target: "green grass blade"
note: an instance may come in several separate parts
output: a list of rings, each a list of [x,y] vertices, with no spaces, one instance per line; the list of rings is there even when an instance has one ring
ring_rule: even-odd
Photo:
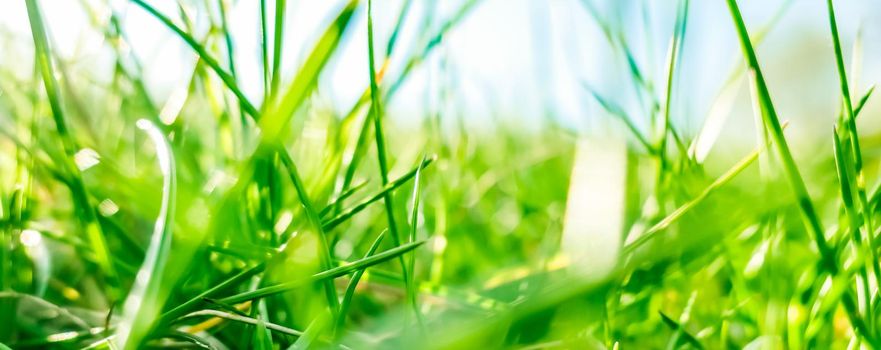
[[[782,128],[765,82],[738,6],[734,0],[727,0],[730,12],[734,21],[743,52],[752,73],[753,85],[763,121],[770,134],[772,140],[778,153],[788,180],[795,193],[799,207],[803,215],[807,228],[812,234],[824,260],[824,264],[830,265],[831,269],[837,271],[837,265],[831,260],[832,254],[823,235],[823,229],[806,187],[792,155],[787,142],[783,134]]]
[[[383,198],[392,191],[398,188],[414,177],[419,170],[426,167],[431,164],[434,158],[428,158],[421,163],[420,165],[404,175],[387,184],[378,192],[370,197],[335,216],[323,222],[323,227],[326,232],[331,230],[352,217],[359,212],[363,210],[371,204]]]
[[[260,319],[260,320],[250,317],[222,311],[208,309],[206,310],[201,310],[190,313],[182,317],[183,319],[208,316],[209,317],[217,317],[236,322],[252,325],[258,325],[258,323],[262,322],[265,329],[271,331],[287,335],[296,336],[298,337],[303,335],[303,332]]]
[[[671,108],[673,97],[673,87],[676,74],[676,68],[680,60],[680,53],[685,35],[690,0],[681,0],[680,5],[677,11],[676,23],[673,38],[671,41],[667,63],[667,75],[663,114],[662,122],[660,128],[657,148],[659,156],[663,165],[666,155],[667,134],[668,134],[671,122]]]
[[[600,104],[601,107],[608,113],[620,119],[644,148],[650,153],[655,153],[655,148],[649,142],[625,111],[611,101],[605,98],[597,91],[587,84],[582,84]]]
[[[371,105],[371,109],[373,116],[376,148],[382,185],[385,186],[390,182],[388,176],[389,168],[387,156],[385,135],[383,129],[383,110],[380,93],[376,78],[376,73],[374,51],[374,40],[372,11],[373,1],[368,0],[367,23],[368,45],[368,65],[370,77]],[[400,246],[401,242],[394,212],[394,207],[392,192],[385,192],[383,200],[385,205],[387,221],[392,242],[395,247]],[[405,281],[409,281],[409,277],[410,272],[406,263],[401,255],[399,260]],[[410,292],[408,288],[408,299]]]
[[[157,323],[165,325],[171,322],[175,319],[185,314],[202,303],[208,298],[214,296],[219,293],[242,283],[248,279],[264,271],[265,267],[265,262],[246,269],[207,289],[183,303],[166,312],[162,315]]]
[[[303,286],[308,284],[338,277],[393,259],[397,258],[406,253],[421,246],[426,241],[420,241],[402,245],[371,256],[368,258],[358,260],[346,265],[341,266],[315,274],[309,278],[301,280],[287,282],[266,287],[220,299],[223,302],[233,304],[258,299],[277,294]]]
[[[274,348],[271,334],[267,328],[266,323],[263,319],[258,317],[255,332],[254,331],[253,349],[258,350],[273,350]]]
[[[330,244],[320,219],[312,201],[303,183],[296,166],[293,161],[285,151],[279,152],[283,164],[288,169],[288,173],[293,183],[301,203],[309,221],[319,236],[321,267],[327,269],[332,267],[333,261],[330,249]],[[333,285],[333,281],[328,280],[324,282],[326,296],[333,315],[338,311],[339,303],[335,286]]]
[[[262,107],[264,110],[268,105],[267,101],[271,101],[271,98],[266,98],[271,95],[271,78],[272,72],[270,64],[269,53],[268,30],[267,0],[260,0],[260,19],[261,31],[260,42],[263,85],[263,93],[264,97]]]
[[[860,113],[871,96],[875,89],[875,85],[872,85],[863,96],[859,101],[855,109],[854,110],[854,117],[855,119],[859,117]]]
[[[329,201],[329,204],[324,207],[318,215],[323,219],[339,206],[344,201],[349,198],[367,185],[369,181],[363,181],[356,185],[350,187],[344,191],[338,196]]]
[[[682,337],[683,340],[693,347],[697,349],[704,349],[700,342],[692,335],[688,332],[677,322],[659,310],[658,313],[661,317],[664,323]]]
[[[855,120],[854,108],[851,99],[851,95],[846,72],[834,9],[832,0],[827,0],[827,10],[829,23],[840,86],[840,91],[847,119],[847,128],[850,138],[850,144],[853,150],[854,163],[858,182],[856,187],[864,187],[859,183],[862,179],[862,160]]]
[[[299,337],[295,343],[288,347],[288,350],[305,350],[314,348],[313,344],[319,340],[319,338],[324,332],[331,318],[327,313],[319,314],[315,319],[313,319],[301,337]]]
[[[355,0],[350,0],[333,22],[326,30],[314,47],[293,81],[287,89],[283,96],[277,103],[270,103],[270,108],[265,116],[261,118],[259,124],[262,133],[261,143],[265,145],[274,144],[289,123],[294,113],[313,90],[317,82],[319,75],[336,49],[343,34],[346,30],[359,1]]]
[[[775,109],[744,22],[739,8],[735,0],[726,0],[734,23],[744,56],[751,71],[752,84],[763,122],[771,137],[776,149],[786,177],[795,195],[797,203],[805,223],[806,228],[811,234],[820,253],[823,266],[833,277],[840,272],[834,253],[829,246],[824,235],[823,227],[785,138]],[[845,293],[842,300],[852,324],[856,330],[872,344],[877,342],[869,331],[863,320],[859,317],[855,302],[851,294]]]
[[[151,122],[141,118],[138,122],[138,127],[145,131],[156,146],[159,165],[163,178],[161,206],[151,237],[150,244],[143,263],[137,274],[134,284],[123,306],[123,315],[116,333],[116,342],[125,349],[132,349],[139,348],[152,327],[153,323],[164,304],[166,296],[170,293],[168,282],[164,278],[164,274],[171,248],[172,239],[173,214],[175,209],[176,183],[175,161],[170,145],[160,130]]]
[[[91,204],[80,171],[74,163],[74,157],[77,150],[77,146],[69,130],[61,99],[61,95],[57,81],[54,75],[53,62],[48,38],[39,5],[36,0],[27,0],[26,5],[35,48],[36,64],[44,85],[60,141],[65,153],[63,160],[62,169],[70,175],[68,185],[70,189],[74,204],[81,219],[91,248],[96,257],[98,264],[102,269],[108,280],[111,291],[110,296],[115,298],[117,278],[105,237],[97,220],[95,209]]]
[[[277,94],[280,81],[281,71],[281,64],[283,48],[284,31],[284,27],[286,15],[286,0],[276,0],[275,7],[274,32],[273,39],[273,50],[271,76],[271,82],[270,86],[271,90],[269,101],[273,101],[276,94]]]
[[[408,242],[416,242],[417,238],[417,230],[419,223],[419,211],[421,200],[422,189],[421,184],[421,175],[424,167],[418,167],[414,179],[412,201],[412,209],[410,217],[410,228]],[[407,294],[409,298],[410,307],[412,308],[420,327],[424,327],[421,313],[418,302],[418,294],[417,285],[415,279],[415,265],[416,253],[411,253],[409,257],[407,269],[411,272],[405,286],[407,289]],[[424,164],[427,160],[424,154],[420,164]]]
[[[697,196],[679,207],[657,223],[647,230],[635,240],[624,247],[622,251],[626,255],[632,253],[641,246],[652,239],[695,207],[712,194],[714,191],[728,183],[757,160],[763,148],[758,148],[739,161],[732,167],[708,186]]]
[[[347,313],[359,282],[366,270],[366,269],[355,271],[348,284],[342,301],[340,305],[340,311],[334,327],[334,332],[338,337],[345,323]],[[378,235],[368,250],[363,259],[373,256],[378,249],[385,235],[385,231]]]
[[[199,57],[206,64],[215,72],[229,89],[238,99],[246,113],[259,120],[260,113],[248,99],[243,92],[238,86],[234,77],[223,69],[218,61],[209,53],[207,49],[188,33],[175,24],[172,20],[147,3],[143,0],[130,0],[164,24],[167,28],[171,30],[187,44]]]

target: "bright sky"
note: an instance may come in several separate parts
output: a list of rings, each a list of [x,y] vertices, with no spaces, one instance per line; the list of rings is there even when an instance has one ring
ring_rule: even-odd
[[[391,110],[399,120],[416,120],[428,103],[437,104],[440,82],[451,83],[455,104],[470,120],[488,120],[493,116],[537,121],[545,114],[546,106],[568,125],[584,127],[588,118],[606,119],[581,83],[587,82],[625,106],[632,106],[634,101],[624,66],[613,55],[579,0],[485,0],[449,37],[424,68],[419,70],[392,103]],[[824,0],[797,0],[758,52],[779,108],[786,119],[834,117],[837,101],[834,66]],[[674,110],[687,132],[697,132],[712,100],[734,63],[741,58],[724,0],[694,0],[692,5],[680,80],[676,86]],[[140,9],[122,0],[112,1],[123,15],[134,52],[146,63],[146,74],[153,99],[163,102],[175,87],[185,84],[196,57],[174,34]],[[610,17],[618,8],[639,59],[660,89],[663,65],[672,27],[675,0],[592,0]],[[93,67],[111,67],[102,63],[102,37],[89,26],[78,0],[41,0],[56,48],[62,57]],[[350,38],[332,63],[332,74],[323,77],[321,89],[335,108],[345,109],[367,86],[365,11],[358,12]],[[289,4],[283,69],[289,80],[318,34],[345,0],[291,0]],[[230,13],[241,83],[250,97],[258,99],[261,89],[258,0],[238,0]],[[867,57],[881,57],[881,11],[869,0],[835,2],[848,58],[859,27],[863,33],[863,54]],[[8,1],[0,12],[0,31],[13,34],[2,39],[1,65],[14,65],[31,60],[30,35],[24,1]],[[782,0],[740,0],[748,27],[755,31],[769,19]],[[384,44],[402,0],[376,0],[374,5],[378,42]],[[413,13],[402,37],[399,53],[409,53],[414,46],[414,32],[429,0],[414,0]],[[859,83],[861,91],[881,79],[881,60],[865,59]],[[446,19],[461,0],[441,0],[434,19]],[[644,31],[636,4],[648,3],[651,29]],[[151,0],[153,5],[168,14],[176,14],[175,1]],[[198,28],[205,28],[205,16],[196,16]],[[448,64],[447,74],[441,74],[441,56]],[[30,73],[26,65],[21,65],[24,76]],[[645,33],[653,37],[646,42]]]

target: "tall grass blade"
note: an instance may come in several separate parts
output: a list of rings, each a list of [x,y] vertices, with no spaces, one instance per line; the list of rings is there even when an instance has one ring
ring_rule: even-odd
[[[176,182],[175,162],[171,147],[158,127],[145,119],[140,119],[137,126],[146,132],[156,147],[159,167],[163,177],[161,207],[153,229],[149,246],[143,263],[137,274],[135,281],[123,305],[123,315],[116,333],[116,341],[123,349],[135,349],[140,347],[142,342],[149,332],[161,309],[170,290],[169,286],[164,274],[171,248],[172,238],[173,215],[175,210]]]
[[[260,113],[248,99],[244,93],[239,87],[234,76],[223,69],[219,62],[211,55],[205,47],[201,44],[191,35],[175,24],[171,19],[160,12],[143,0],[130,0],[161,22],[185,42],[198,56],[201,61],[208,65],[236,97],[244,110],[255,119],[259,119]]]
[[[735,0],[727,0],[729,11],[733,19],[744,56],[751,71],[751,79],[752,85],[765,127],[768,131],[777,151],[785,175],[795,195],[797,203],[805,223],[806,228],[811,234],[820,254],[823,266],[832,276],[836,276],[840,271],[834,253],[825,238],[822,224],[786,141],[774,106],[739,8]],[[864,321],[859,317],[855,301],[850,293],[845,293],[842,300],[852,324],[864,338],[873,344],[877,342],[873,335],[867,328]]]
[[[271,103],[266,115],[260,119],[259,124],[262,133],[261,138],[261,144],[268,145],[274,144],[285,129],[294,113],[313,90],[317,82],[319,75],[336,49],[346,29],[359,2],[358,0],[350,0],[320,38],[303,64],[295,78],[283,95],[278,95],[279,101]]]
[[[91,204],[79,169],[74,162],[77,146],[69,128],[61,99],[61,93],[56,79],[50,45],[40,8],[36,0],[27,0],[26,3],[30,25],[34,43],[37,69],[42,79],[49,102],[59,139],[65,155],[62,159],[62,169],[68,178],[67,184],[70,189],[76,211],[81,220],[91,248],[99,265],[108,279],[111,297],[115,297],[117,285],[117,275],[108,248],[105,236],[97,220],[95,209]]]

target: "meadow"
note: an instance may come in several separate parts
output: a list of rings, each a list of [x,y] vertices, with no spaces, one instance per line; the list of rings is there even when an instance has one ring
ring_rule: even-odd
[[[0,349],[85,348],[340,349],[700,349],[881,348],[880,136],[872,127],[873,86],[854,83],[861,76],[861,34],[839,30],[839,24],[856,21],[836,13],[840,2],[824,1],[822,22],[811,24],[824,33],[824,53],[835,73],[833,113],[821,131],[791,142],[802,119],[789,120],[775,99],[781,86],[766,82],[761,45],[794,1],[767,7],[764,22],[744,15],[737,0],[715,0],[737,42],[737,57],[695,128],[683,123],[680,75],[700,69],[681,60],[693,31],[696,1],[666,0],[673,20],[628,24],[663,28],[669,45],[650,62],[643,54],[646,40],[634,38],[600,0],[574,0],[604,40],[600,47],[623,68],[620,96],[585,80],[580,96],[600,111],[582,128],[552,117],[524,122],[491,107],[478,127],[464,107],[455,67],[446,60],[445,39],[487,1],[340,0],[317,33],[290,32],[287,0],[258,1],[259,68],[238,63],[229,14],[243,1],[215,0],[163,2],[157,0],[79,1],[76,6],[89,16],[89,29],[101,36],[100,59],[76,63],[60,57],[53,34],[67,30],[43,15],[54,1],[23,0],[29,37],[2,39],[27,43],[0,52]],[[148,16],[146,31],[166,32],[187,49],[194,62],[182,85],[166,95],[151,91],[149,63],[133,51],[126,14],[135,12]],[[355,103],[341,105],[324,82],[345,52],[367,63]],[[426,101],[405,112],[388,108],[409,84],[425,84]],[[727,120],[746,120],[755,141],[733,144]],[[367,36],[365,50],[348,50],[354,32]],[[295,58],[285,46],[293,36],[307,43]],[[259,80],[244,82],[247,69],[259,71]],[[431,69],[434,81],[412,78]],[[243,86],[257,83],[258,95]],[[647,2],[631,1],[638,10]]]

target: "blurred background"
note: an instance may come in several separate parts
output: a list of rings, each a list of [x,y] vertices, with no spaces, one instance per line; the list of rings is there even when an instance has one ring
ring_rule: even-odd
[[[587,125],[607,118],[583,85],[589,84],[606,95],[614,95],[620,104],[634,110],[635,98],[628,79],[626,62],[616,54],[585,7],[586,0],[484,0],[445,38],[441,49],[432,53],[423,67],[414,72],[397,97],[390,102],[391,116],[404,122],[421,117],[425,104],[438,104],[438,80],[449,79],[455,107],[470,123],[485,124],[495,114],[532,123],[550,118],[570,127],[588,130]],[[823,0],[747,0],[740,3],[747,24],[754,33],[773,22],[758,52],[782,117],[794,121],[791,133],[797,138],[806,133],[826,133],[836,110],[834,64]],[[732,68],[742,60],[724,0],[692,2],[683,49],[681,74],[676,83],[674,115],[686,135],[696,134]],[[124,1],[114,1],[112,6],[121,15],[131,51],[143,60],[145,80],[154,99],[164,101],[178,87],[185,84],[197,57],[177,37],[145,12]],[[665,70],[665,56],[674,25],[675,1],[593,1],[601,16],[626,34],[636,58],[651,79],[662,78]],[[87,71],[97,79],[109,79],[112,53],[102,42],[104,37],[92,24],[80,1],[49,0],[45,3],[46,20],[59,57],[71,63],[70,69]],[[358,11],[355,24],[319,85],[329,106],[349,106],[360,94],[367,81],[365,12]],[[242,88],[251,97],[259,100],[261,91],[259,1],[236,1],[228,13]],[[291,1],[287,10],[289,19],[282,68],[289,79],[321,30],[345,1],[328,1]],[[870,0],[838,2],[839,23],[847,61],[852,57],[856,37],[861,36],[860,54],[870,58],[881,54],[881,14]],[[0,11],[0,33],[4,51],[0,61],[23,77],[29,76],[32,46],[24,3],[12,0]],[[375,13],[378,40],[383,42],[393,28],[401,0],[377,1]],[[413,13],[445,18],[460,5],[460,1],[423,1],[414,2]],[[871,59],[860,62],[861,72],[852,84],[863,89],[881,79],[881,62]],[[401,50],[414,51],[414,36],[423,24],[415,15],[407,19],[401,35]],[[724,136],[736,139],[753,135],[751,118],[733,118]],[[196,33],[208,30],[208,13],[193,11]],[[748,92],[741,83],[737,114],[749,111]],[[159,1],[154,6],[168,14],[176,11],[176,2]],[[646,118],[633,118],[647,125]],[[868,104],[870,111],[879,107]]]

